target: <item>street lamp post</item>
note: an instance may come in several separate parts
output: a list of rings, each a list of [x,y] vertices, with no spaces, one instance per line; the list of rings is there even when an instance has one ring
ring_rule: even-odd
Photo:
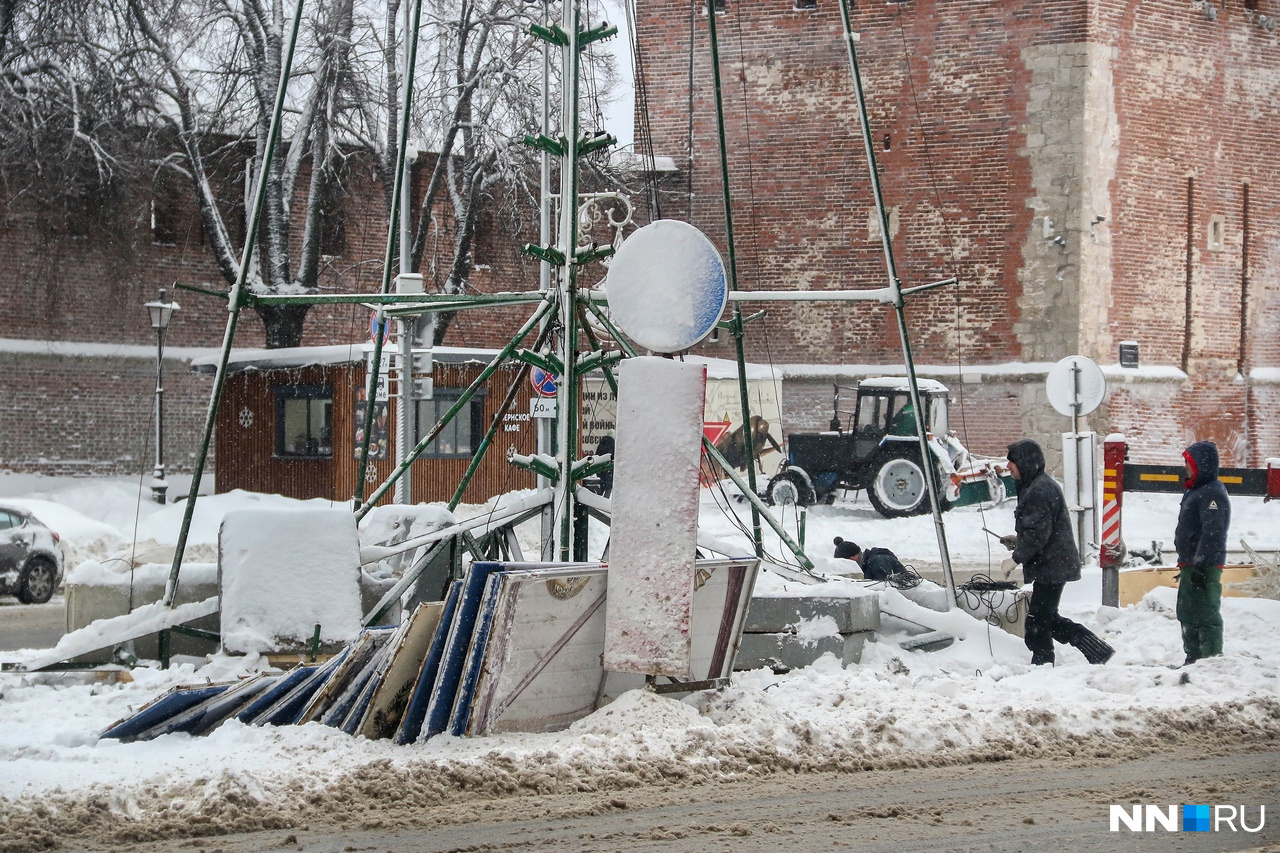
[[[144,304],[150,316],[152,328],[157,331],[157,346],[155,408],[155,464],[152,484],[152,497],[155,502],[163,505],[166,501],[167,483],[165,479],[163,459],[163,354],[165,332],[175,311],[179,310],[179,305],[169,299],[165,288],[160,288],[158,300]]]

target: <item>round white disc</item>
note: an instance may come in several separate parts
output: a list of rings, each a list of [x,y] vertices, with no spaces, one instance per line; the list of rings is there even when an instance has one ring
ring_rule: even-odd
[[[714,244],[694,226],[678,220],[658,220],[635,231],[625,240],[610,263],[605,285],[610,313],[615,323],[638,346],[655,352],[672,353],[687,350],[705,338],[715,327],[726,306],[728,289],[724,264]]]
[[[1101,368],[1090,358],[1077,355],[1062,359],[1051,368],[1046,379],[1046,391],[1052,405],[1059,413],[1070,416],[1077,414],[1081,416],[1091,413],[1100,405],[1106,394],[1106,382]],[[1075,404],[1079,404],[1078,412]]]

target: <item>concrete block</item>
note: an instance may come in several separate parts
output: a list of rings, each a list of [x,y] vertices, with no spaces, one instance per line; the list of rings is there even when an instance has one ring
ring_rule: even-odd
[[[743,671],[765,667],[793,669],[805,667],[811,664],[824,654],[830,652],[846,667],[859,662],[865,643],[874,636],[872,630],[818,638],[803,639],[791,633],[744,633],[735,662],[734,671]]]
[[[69,584],[65,587],[67,633],[83,628],[96,620],[116,617],[129,613],[131,598],[133,608],[158,601],[164,597],[165,584],[140,579],[131,590],[128,584],[89,585]],[[218,594],[216,582],[180,582],[175,604],[179,605],[201,601]],[[202,656],[216,650],[216,643],[173,633],[171,637],[171,654]],[[133,642],[133,654],[142,659],[158,659],[158,635],[153,634]],[[220,629],[219,614],[214,614],[192,622],[190,627],[217,633]],[[99,662],[105,659],[103,655],[97,654],[76,662]]]
[[[852,598],[815,596],[793,597],[752,597],[743,630],[749,633],[788,633],[794,631],[796,625],[823,616],[828,616],[835,620],[837,632],[845,634],[879,630],[880,624],[879,596],[872,594]]]

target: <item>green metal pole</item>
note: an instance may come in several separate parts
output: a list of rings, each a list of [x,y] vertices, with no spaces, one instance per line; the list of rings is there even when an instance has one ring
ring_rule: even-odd
[[[547,301],[537,310],[530,317],[517,333],[480,374],[462,393],[456,402],[418,443],[381,486],[371,494],[365,504],[356,509],[357,520],[363,519],[399,477],[403,475],[441,430],[460,411],[536,325],[541,318],[556,307],[554,302]]]
[[[738,276],[727,155],[727,148],[719,58],[715,4],[711,0],[707,0],[709,36],[710,40],[719,143],[720,160],[729,264],[729,288],[734,291],[738,290]],[[748,487],[752,495],[758,494],[757,487],[753,441],[750,420],[750,408],[743,343],[744,327],[740,303],[734,302],[731,327],[735,343],[742,417],[742,428]],[[752,518],[753,540],[757,556],[763,556],[763,547],[760,512],[752,501]]]
[[[560,202],[558,236],[558,247],[564,259],[559,271],[560,329],[559,356],[564,369],[557,391],[556,432],[556,455],[559,471],[553,510],[555,558],[561,561],[573,560],[575,511],[571,466],[577,452],[578,428],[576,413],[578,381],[574,369],[577,357],[578,317],[575,309],[577,280],[575,258],[577,227],[579,116],[578,111],[580,38],[577,0],[564,0],[561,17],[561,28],[568,39],[562,48],[561,95],[561,133],[565,143],[560,162]]]
[[[462,496],[487,452],[502,423],[502,419],[512,405],[520,387],[529,371],[529,365],[522,363],[501,406],[497,410],[493,421],[479,445],[473,453],[473,457],[447,507],[449,511],[453,511],[461,501]],[[551,324],[543,323],[533,347],[534,351],[541,349],[550,334]]]
[[[406,63],[396,165],[384,258],[384,265],[380,293],[386,296],[390,291],[391,271],[398,244],[406,154],[421,8],[421,0],[414,0],[411,16],[412,22],[405,34],[409,47]],[[385,313],[379,308],[371,363],[366,376],[366,407],[364,418],[363,439],[361,443],[353,506],[359,508],[363,500],[367,472],[369,447],[375,414],[377,377],[380,370],[382,348],[387,327]],[[402,364],[400,382],[406,381],[406,371],[410,371],[410,366]]]
[[[180,570],[216,421],[216,417],[226,378],[227,368],[240,310],[245,300],[245,286],[265,203],[267,182],[279,138],[285,99],[302,14],[303,0],[297,0],[283,62],[267,138],[264,146],[262,167],[258,179],[253,207],[236,281],[228,297],[229,314],[206,418],[202,440],[198,453],[163,601],[166,608],[172,608],[176,596]]]
[[[882,247],[907,373],[911,402],[915,410],[922,470],[930,498],[935,529],[947,592],[948,609],[955,605],[955,587],[942,515],[941,490],[936,477],[936,465],[926,435],[925,410],[921,402],[905,317],[904,304],[892,249],[888,217],[883,198],[855,44],[856,40],[852,27],[848,0],[840,0],[841,16],[858,107],[863,140],[880,226]]]
[[[408,313],[413,309],[403,306],[423,306],[435,311],[458,310],[508,305],[533,304],[546,300],[545,294],[535,291],[522,291],[476,295],[456,294],[376,294],[370,293],[332,294],[262,295],[255,297],[255,305],[307,304],[312,305],[360,304],[401,306],[398,311],[388,310],[387,314]]]

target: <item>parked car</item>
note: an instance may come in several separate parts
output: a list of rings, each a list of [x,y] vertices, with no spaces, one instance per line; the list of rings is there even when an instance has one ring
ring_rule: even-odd
[[[62,582],[64,564],[59,535],[38,520],[27,511],[10,506],[0,505],[0,595],[15,595],[22,603],[35,604],[48,602]]]

